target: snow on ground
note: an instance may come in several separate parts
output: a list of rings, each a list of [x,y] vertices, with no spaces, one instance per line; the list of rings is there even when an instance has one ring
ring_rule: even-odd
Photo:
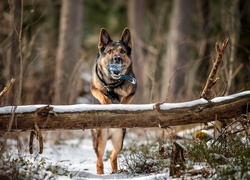
[[[111,168],[108,156],[106,155],[112,150],[112,146],[109,140],[106,147],[106,152],[104,155],[104,175],[96,175],[96,158],[94,150],[93,151],[92,140],[90,130],[75,130],[73,131],[55,131],[51,132],[47,131],[43,131],[44,147],[42,155],[38,153],[38,141],[34,139],[34,153],[30,156],[28,149],[28,144],[29,132],[23,132],[15,134],[19,137],[20,146],[15,140],[10,140],[11,148],[7,150],[11,154],[11,158],[19,158],[18,154],[25,159],[37,164],[41,164],[41,159],[47,163],[40,169],[47,169],[48,166],[54,167],[58,167],[59,171],[56,172],[52,170],[56,176],[56,179],[63,180],[67,180],[71,179],[78,180],[88,179],[92,180],[111,179],[116,179],[151,180],[159,180],[174,179],[169,176],[168,168],[164,173],[152,174],[134,174],[126,172],[111,174]],[[139,128],[128,129],[124,143],[124,148],[132,147],[131,146],[133,142],[138,146],[149,143],[149,144],[154,143],[166,133],[166,130],[155,128],[154,129],[150,128],[143,129]],[[197,130],[196,128],[191,130],[187,129],[177,134],[186,138],[188,134],[192,133]],[[185,176],[184,179],[202,179],[201,174],[196,176]],[[197,167],[192,167],[195,169],[202,169],[203,165],[197,163]],[[49,178],[51,172],[47,170],[46,173]],[[23,167],[23,168],[25,172],[25,167]]]
[[[123,179],[127,176],[123,174],[110,174],[110,166],[109,161],[104,161],[104,169],[105,175],[100,176],[96,175],[95,162],[96,160],[95,153],[92,146],[92,141],[90,137],[87,137],[82,140],[76,139],[68,140],[61,143],[63,144],[54,144],[50,145],[46,143],[45,146],[44,153],[40,156],[45,158],[47,161],[60,166],[65,167],[73,174],[73,179],[98,179],[115,178],[119,178]],[[111,150],[111,146],[109,142],[105,150]],[[88,133],[87,130],[83,133]]]
[[[72,173],[72,179],[77,180],[88,179],[92,180],[103,179],[126,179],[141,180],[148,179],[146,180],[161,179],[169,179],[169,173],[155,174],[131,174],[124,172],[115,174],[111,174],[111,168],[110,164],[109,159],[104,161],[104,175],[96,175],[96,158],[94,150],[93,151],[92,140],[90,130],[86,130],[84,131],[80,130],[78,131],[58,131],[57,133],[43,132],[44,140],[44,149],[42,154],[38,154],[38,141],[34,140],[34,152],[31,156],[28,151],[28,144],[27,140],[29,136],[29,133],[22,134],[19,139],[22,143],[22,147],[18,154],[21,150],[21,156],[31,160],[38,161],[42,158],[45,160],[47,165],[50,164],[54,166],[58,166],[65,170],[70,171],[71,175]],[[131,143],[131,138],[134,139],[138,138],[141,140],[137,140],[138,144],[142,142],[143,137],[137,137],[143,134],[137,135],[133,133],[131,134],[127,133],[124,143],[124,147],[128,147],[128,143]],[[59,175],[56,179],[67,180],[71,178],[64,175]],[[111,143],[109,140],[106,147],[106,152],[111,151],[112,147]],[[14,151],[17,152],[16,147],[14,147]],[[105,153],[104,160],[107,156]]]

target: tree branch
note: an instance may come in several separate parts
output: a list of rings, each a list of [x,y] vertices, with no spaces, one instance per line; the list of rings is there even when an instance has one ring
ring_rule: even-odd
[[[218,79],[217,77],[216,79],[216,74],[220,64],[222,60],[222,57],[227,46],[229,39],[225,39],[221,47],[221,49],[216,41],[215,46],[216,54],[216,58],[211,71],[206,82],[206,84],[200,96],[200,98],[203,98],[208,100],[211,99],[211,91],[212,87],[213,87]]]
[[[12,78],[5,88],[0,92],[0,100],[5,96],[6,96],[14,84],[15,82],[15,78]]]

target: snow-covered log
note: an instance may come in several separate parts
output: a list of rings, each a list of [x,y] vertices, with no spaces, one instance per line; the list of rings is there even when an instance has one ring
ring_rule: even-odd
[[[37,126],[42,130],[90,129],[91,128],[119,128],[124,127],[128,128],[137,127],[161,127],[163,128],[171,126],[182,125],[197,123],[204,123],[216,120],[232,118],[237,118],[248,112],[250,100],[250,91],[246,91],[240,93],[222,97],[217,97],[209,101],[204,99],[200,99],[193,101],[178,103],[161,103],[138,105],[123,105],[119,104],[105,105],[98,105],[84,104],[60,106],[56,105],[39,105],[19,106],[15,108],[12,106],[0,107],[0,131],[7,131],[8,128],[11,131],[21,131],[34,130]],[[11,124],[11,117],[14,112],[14,119]],[[8,127],[12,124],[11,128]]]

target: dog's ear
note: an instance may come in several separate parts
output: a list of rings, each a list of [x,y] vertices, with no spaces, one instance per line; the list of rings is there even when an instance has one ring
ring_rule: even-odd
[[[108,44],[108,43],[112,41],[107,31],[105,30],[107,29],[102,28],[100,31],[99,41],[98,48],[100,51],[103,51],[104,49]]]
[[[126,45],[132,49],[132,45],[131,36],[130,30],[127,28],[126,27],[123,31],[123,32],[120,38],[120,41],[124,42]]]

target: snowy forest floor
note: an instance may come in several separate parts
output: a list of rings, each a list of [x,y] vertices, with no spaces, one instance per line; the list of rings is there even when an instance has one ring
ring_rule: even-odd
[[[18,136],[19,141],[13,140],[8,140],[8,150],[1,159],[0,165],[0,177],[11,177],[8,175],[16,176],[20,179],[80,179],[133,179],[137,180],[144,179],[175,179],[169,176],[169,159],[171,155],[171,145],[175,139],[168,138],[171,136],[171,131],[156,128],[152,129],[128,129],[124,143],[124,149],[119,158],[119,164],[121,172],[114,174],[111,173],[111,169],[109,161],[109,154],[112,148],[111,142],[109,140],[106,147],[106,152],[104,156],[104,175],[97,175],[95,165],[96,159],[92,144],[92,138],[89,130],[46,132],[43,133],[44,139],[44,150],[42,154],[38,154],[38,141],[34,141],[34,153],[30,156],[28,149],[28,143],[29,133],[20,133]],[[205,162],[204,157],[199,157],[199,151],[193,152],[196,160],[186,159],[186,166],[195,171],[204,172],[191,175],[188,173],[181,175],[181,178],[188,179],[204,179],[204,173],[207,173],[206,179],[214,179],[218,178],[214,170]],[[164,162],[157,160],[158,156],[153,156],[148,155],[137,156],[138,154],[142,154],[141,149],[145,153],[144,149],[136,148],[134,147],[144,147],[154,149],[158,152],[160,143],[162,143],[161,139],[167,139],[166,142],[168,158],[163,158]],[[183,136],[188,139],[190,139],[196,130],[200,129],[200,127],[197,129],[188,130],[179,132],[177,136]],[[153,168],[154,161],[157,169],[151,172],[146,169],[145,165],[151,164],[149,168]],[[226,164],[222,162],[228,159],[219,154],[213,154],[218,155],[219,160],[221,164]],[[244,170],[244,177],[250,177],[250,172],[248,168],[247,170]],[[144,169],[139,174],[136,168],[140,168]],[[203,149],[203,145],[197,148]],[[250,157],[246,157],[246,161],[248,161]],[[246,162],[244,166],[250,162]],[[132,156],[132,153],[137,154]],[[144,161],[144,164],[139,164]],[[200,153],[206,153],[206,151],[205,151]],[[136,161],[134,162],[127,162],[129,161]],[[228,163],[230,167],[232,164]],[[150,153],[148,150],[146,153]]]

